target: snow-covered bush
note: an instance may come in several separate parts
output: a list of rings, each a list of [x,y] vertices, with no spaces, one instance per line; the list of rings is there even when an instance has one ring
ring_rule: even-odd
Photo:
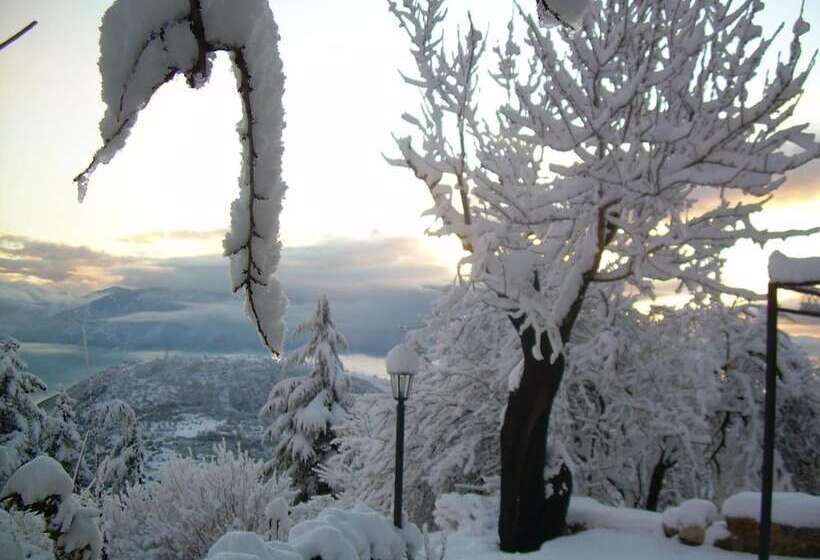
[[[422,535],[416,526],[407,522],[402,529],[396,529],[388,519],[363,505],[347,510],[329,508],[320,513],[316,518],[299,523],[291,529],[288,543],[306,559],[311,559],[319,557],[323,560],[405,560],[408,556],[412,559],[415,553],[423,544]]]
[[[224,254],[229,257],[233,292],[244,291],[246,311],[253,322],[264,344],[277,355],[281,350],[287,301],[274,274],[280,260],[279,217],[286,186],[281,177],[284,76],[278,50],[279,35],[269,4],[264,0],[244,0],[240,2],[221,0],[166,0],[147,3],[142,0],[116,0],[105,13],[101,27],[99,64],[102,80],[102,97],[107,109],[99,125],[103,146],[97,151],[88,167],[75,178],[80,202],[85,197],[90,176],[99,165],[108,163],[123,147],[140,113],[160,87],[178,75],[184,75],[191,87],[201,87],[209,78],[212,60],[217,52],[227,52],[234,66],[243,115],[237,129],[242,150],[242,163],[239,175],[239,195],[231,207],[231,228],[223,241]]]
[[[0,485],[20,466],[35,457],[38,453],[43,427],[46,421],[46,414],[36,403],[32,397],[34,393],[46,390],[46,385],[34,374],[29,371],[26,364],[18,356],[20,345],[14,338],[1,338],[0,343]]]
[[[276,443],[270,463],[269,470],[289,474],[299,492],[296,502],[303,502],[315,495],[329,493],[330,489],[320,479],[316,469],[332,455],[336,426],[344,419],[349,403],[350,383],[338,354],[347,348],[346,340],[333,323],[327,298],[323,296],[319,301],[314,316],[296,329],[296,334],[305,333],[310,337],[309,341],[286,358],[288,366],[310,365],[311,370],[306,376],[284,379],[273,387],[266,403],[260,411],[260,417],[270,423],[265,432],[265,437]]]
[[[239,531],[231,531],[219,538],[209,550],[206,558],[212,560],[305,560],[301,555],[288,545],[281,542],[264,542],[256,533]]]
[[[84,507],[77,496],[72,493],[73,481],[58,462],[48,456],[39,456],[20,467],[8,480],[0,493],[0,502],[9,507],[40,514],[44,517],[47,534],[54,542],[54,553],[56,560],[99,560],[102,552],[102,536],[99,529],[99,512],[94,508]]]
[[[103,507],[103,524],[109,557],[126,560],[199,560],[220,537],[230,530],[250,531],[275,538],[276,523],[287,524],[286,511],[282,511],[280,500],[290,504],[295,494],[287,477],[263,477],[263,464],[252,459],[244,452],[227,450],[224,444],[216,447],[214,459],[201,462],[188,458],[175,458],[161,466],[155,480],[128,487],[122,494],[105,496]],[[269,519],[267,514],[275,514],[277,519]]]

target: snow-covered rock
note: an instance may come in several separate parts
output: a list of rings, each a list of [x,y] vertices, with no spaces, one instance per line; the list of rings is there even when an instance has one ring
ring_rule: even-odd
[[[15,495],[20,495],[23,505],[27,506],[44,500],[51,496],[66,497],[72,495],[73,483],[71,478],[57,461],[47,456],[42,455],[21,466],[8,480],[0,493],[0,501]]]
[[[685,544],[694,545],[701,545],[705,541],[707,529],[718,517],[718,510],[711,501],[699,499],[693,499],[683,502],[678,506],[669,508],[663,513],[662,522],[664,533],[667,537],[678,535],[679,540]]]
[[[820,528],[820,497],[796,492],[774,492],[772,502],[772,522],[794,527],[815,528]],[[727,518],[742,518],[751,519],[760,522],[761,494],[758,492],[742,492],[732,496],[725,501],[722,508],[722,514]]]
[[[773,492],[772,511],[771,553],[788,556],[820,557],[820,497],[801,493]],[[757,492],[742,492],[732,496],[723,503],[722,512],[725,517],[729,535],[722,539],[714,541],[716,546],[729,550],[747,552],[756,552],[759,541],[761,494]]]
[[[776,251],[771,254],[768,267],[770,280],[774,282],[789,283],[797,283],[816,282],[820,281],[820,257],[802,258],[793,258],[789,257],[778,251]]]

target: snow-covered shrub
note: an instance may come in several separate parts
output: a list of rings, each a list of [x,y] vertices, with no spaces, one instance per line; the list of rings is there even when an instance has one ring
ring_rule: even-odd
[[[0,343],[0,485],[20,466],[35,457],[38,453],[41,435],[46,419],[46,414],[38,406],[32,397],[34,393],[46,390],[46,385],[34,374],[29,371],[26,364],[18,356],[20,345],[14,338],[1,338]]]
[[[84,507],[77,496],[72,493],[73,481],[58,462],[48,456],[39,456],[20,467],[8,480],[0,493],[0,501],[9,507],[41,514],[45,518],[46,531],[54,542],[54,552],[56,560],[99,560],[102,552],[102,536],[99,529],[99,512],[94,508]]]
[[[359,505],[350,510],[329,508],[320,513],[316,518],[299,523],[291,529],[288,543],[306,559],[319,557],[323,560],[406,560],[408,552],[411,558],[423,544],[422,535],[416,526],[406,522],[402,530],[396,529],[388,519],[363,505]]]
[[[305,560],[302,555],[290,546],[281,542],[264,542],[259,535],[251,532],[231,531],[224,535],[210,547],[206,558],[212,560]]]
[[[263,464],[252,459],[245,452],[228,450],[224,444],[216,446],[214,459],[201,462],[188,458],[174,458],[160,467],[156,480],[128,487],[122,494],[105,496],[103,506],[103,523],[109,557],[118,559],[151,560],[197,560],[204,556],[213,543],[228,531],[243,530],[273,537],[277,522],[286,524],[279,499],[290,504],[295,494],[287,477],[263,477]],[[278,519],[268,519],[268,513],[275,513]]]
[[[334,451],[332,442],[336,436],[335,427],[344,419],[349,403],[350,383],[338,354],[347,348],[346,340],[333,323],[327,298],[321,296],[314,316],[296,329],[296,334],[305,333],[310,337],[309,341],[286,358],[287,364],[291,366],[309,365],[312,369],[307,376],[284,379],[273,387],[266,403],[260,411],[260,417],[270,423],[265,432],[265,437],[275,442],[273,457],[269,464],[269,470],[289,474],[299,492],[296,502],[302,502],[315,495],[330,493],[330,488],[320,480],[316,468],[325,462]]]

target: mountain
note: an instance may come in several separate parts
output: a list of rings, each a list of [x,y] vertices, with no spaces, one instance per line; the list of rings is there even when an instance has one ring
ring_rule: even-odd
[[[172,357],[142,362],[127,362],[117,367],[107,369],[70,387],[67,392],[77,401],[76,408],[80,413],[91,410],[95,404],[115,398],[123,400],[133,407],[143,429],[149,458],[149,465],[155,466],[173,453],[189,454],[200,457],[211,455],[214,445],[224,439],[229,447],[239,445],[255,457],[266,457],[270,452],[270,444],[262,440],[263,426],[257,416],[272,386],[282,378],[300,374],[305,371],[282,371],[279,364],[268,358],[243,357],[203,356],[199,358]],[[382,380],[352,373],[352,388],[354,393],[385,392],[387,384]]]

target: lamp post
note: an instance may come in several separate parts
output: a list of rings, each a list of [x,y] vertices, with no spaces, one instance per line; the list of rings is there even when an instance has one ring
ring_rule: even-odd
[[[398,344],[388,354],[386,360],[386,368],[391,380],[392,395],[397,402],[396,446],[394,501],[394,525],[398,528],[402,528],[403,459],[404,451],[404,427],[405,401],[409,396],[412,386],[412,381],[419,368],[419,357],[413,349],[404,344]]]

